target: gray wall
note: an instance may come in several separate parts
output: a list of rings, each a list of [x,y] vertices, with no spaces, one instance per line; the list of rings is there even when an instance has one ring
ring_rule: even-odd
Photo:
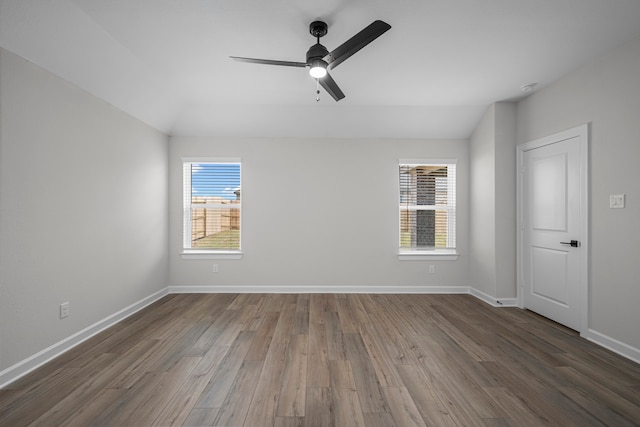
[[[496,138],[495,142],[496,150],[495,154],[496,162],[495,172],[496,182],[495,218],[496,230],[496,297],[501,298],[513,298],[517,296],[516,259],[516,229],[517,225],[516,206],[516,156],[516,104],[507,102],[496,103]]]
[[[495,187],[496,180],[495,173],[495,140],[496,136],[495,123],[496,108],[495,104],[490,106],[475,130],[470,140],[470,261],[469,265],[470,273],[470,285],[489,296],[496,298],[496,253],[495,230],[495,204],[496,200]]]
[[[0,49],[0,236],[0,372],[9,367],[148,296],[167,287],[168,206],[167,172],[168,138],[138,121],[17,56]],[[71,316],[59,320],[59,304],[66,301],[71,302]]]
[[[640,301],[640,183],[640,73],[640,37],[597,59],[519,103],[517,114],[518,142],[522,143],[585,123],[590,123],[590,190],[589,225],[590,243],[589,266],[589,329],[640,350],[640,311],[637,306]],[[609,209],[609,194],[626,193],[626,209]]]
[[[512,299],[516,297],[516,182],[516,134],[515,123],[516,103],[501,102],[490,106],[471,137],[470,144],[470,286],[497,300],[504,299]]]
[[[416,286],[468,286],[468,141],[461,140],[226,139],[174,137],[170,141],[170,202],[171,240],[170,249],[171,281],[172,285],[239,286],[269,289],[269,286],[327,287]],[[182,260],[179,255],[182,240],[182,192],[181,160],[182,156],[242,157],[242,243],[244,255],[240,261],[216,260]],[[399,261],[397,256],[399,217],[398,162],[399,158],[420,159],[458,158],[458,212],[457,243],[461,255],[457,261]],[[428,264],[435,264],[436,274],[427,274]],[[211,273],[213,263],[219,264],[219,273]]]

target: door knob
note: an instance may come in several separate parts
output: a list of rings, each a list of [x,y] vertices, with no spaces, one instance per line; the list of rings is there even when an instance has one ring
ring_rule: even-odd
[[[570,245],[572,247],[578,247],[580,246],[580,242],[576,240],[572,240],[569,242],[559,242],[562,244],[566,245]]]

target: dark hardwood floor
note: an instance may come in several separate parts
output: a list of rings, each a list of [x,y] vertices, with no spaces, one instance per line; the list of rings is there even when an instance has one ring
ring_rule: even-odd
[[[539,426],[640,426],[640,366],[585,340],[573,332],[532,313],[514,308],[495,308],[467,295],[217,294],[175,294],[165,298],[80,345],[0,391],[0,426],[279,426]]]

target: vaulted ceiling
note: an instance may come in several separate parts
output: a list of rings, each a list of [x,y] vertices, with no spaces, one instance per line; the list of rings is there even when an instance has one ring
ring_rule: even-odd
[[[522,85],[537,83],[533,93],[609,49],[640,34],[640,1],[631,0],[273,0],[0,0],[0,45],[166,133],[174,135],[281,137],[467,138],[490,103],[523,98]],[[319,18],[329,24],[328,34],[320,40],[330,51],[378,18],[390,24],[392,28],[330,73],[347,96],[338,103],[322,90],[316,103],[316,83],[304,69],[239,63],[230,59],[229,55],[304,62],[307,49],[316,41],[309,33],[309,23]]]

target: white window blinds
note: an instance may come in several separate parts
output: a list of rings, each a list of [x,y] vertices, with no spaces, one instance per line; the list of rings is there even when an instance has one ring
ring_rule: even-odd
[[[240,251],[241,213],[241,165],[239,159],[227,159],[225,160],[199,161],[183,160],[184,204],[184,249],[223,251]]]
[[[456,238],[456,161],[401,161],[399,166],[400,200],[399,206],[400,216],[400,248],[407,250],[455,250]]]

